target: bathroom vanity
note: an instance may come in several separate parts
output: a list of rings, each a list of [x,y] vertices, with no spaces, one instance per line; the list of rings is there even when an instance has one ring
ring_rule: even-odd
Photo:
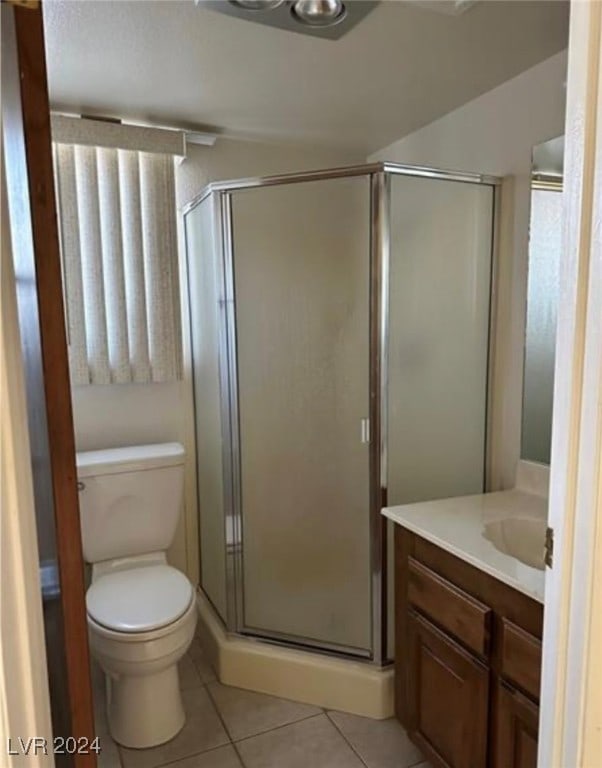
[[[518,490],[397,506],[383,510],[384,515],[395,522],[395,552],[396,716],[431,763],[438,768],[536,768],[544,585],[544,549],[547,507],[546,498]]]

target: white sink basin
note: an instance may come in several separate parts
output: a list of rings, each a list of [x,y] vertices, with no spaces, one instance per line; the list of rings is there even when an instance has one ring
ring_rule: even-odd
[[[483,535],[500,551],[514,557],[527,565],[544,571],[545,565],[544,561],[545,537],[547,523],[545,519],[513,517],[492,520],[484,523]]]

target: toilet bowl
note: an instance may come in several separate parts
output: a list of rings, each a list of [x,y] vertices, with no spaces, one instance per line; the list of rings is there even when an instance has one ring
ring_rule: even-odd
[[[167,565],[163,556],[145,558],[140,562],[130,561],[128,566],[96,578],[86,594],[90,648],[106,676],[107,714],[110,732],[116,742],[129,747],[150,747],[171,739],[184,725],[185,717],[180,694],[177,664],[189,647],[193,638],[197,619],[196,603],[192,586],[183,574]]]
[[[171,740],[186,723],[176,666],[191,644],[198,619],[194,588],[184,574],[167,564],[165,551],[173,539],[182,497],[183,448],[176,443],[81,453],[77,455],[83,549],[85,559],[92,564],[92,581],[86,595],[90,649],[105,675],[109,731],[114,740],[124,746],[135,748],[151,747]]]

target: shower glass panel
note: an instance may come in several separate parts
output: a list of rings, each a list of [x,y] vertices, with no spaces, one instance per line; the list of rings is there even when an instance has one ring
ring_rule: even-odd
[[[370,578],[369,451],[366,420],[369,410],[370,179],[368,175],[245,189],[232,193],[232,240],[237,359],[243,568],[242,619],[244,632],[368,654],[371,647]]]
[[[226,555],[224,505],[224,482],[222,456],[222,436],[220,382],[220,330],[223,326],[223,302],[219,302],[223,295],[222,255],[217,240],[217,229],[215,225],[214,198],[209,195],[185,217],[185,230],[188,259],[191,325],[194,339],[194,376],[196,433],[198,437],[196,449],[198,494],[200,514],[201,580],[205,592],[224,622],[227,616]]]
[[[380,163],[367,166],[214,183],[187,207],[184,215],[188,255],[199,496],[202,588],[231,633],[384,663],[393,656],[392,615],[392,551],[380,510],[384,498],[388,505],[482,492],[485,482],[490,315],[495,179]]]
[[[494,188],[487,185],[393,175],[390,180],[390,239],[387,450],[388,505],[483,492],[485,477],[488,352]]]

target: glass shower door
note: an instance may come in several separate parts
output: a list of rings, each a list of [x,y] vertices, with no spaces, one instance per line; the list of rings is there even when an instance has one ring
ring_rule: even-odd
[[[242,632],[368,655],[371,647],[368,411],[369,407],[369,323],[370,183],[368,175],[245,189],[232,193],[232,242],[237,360],[242,541]]]

